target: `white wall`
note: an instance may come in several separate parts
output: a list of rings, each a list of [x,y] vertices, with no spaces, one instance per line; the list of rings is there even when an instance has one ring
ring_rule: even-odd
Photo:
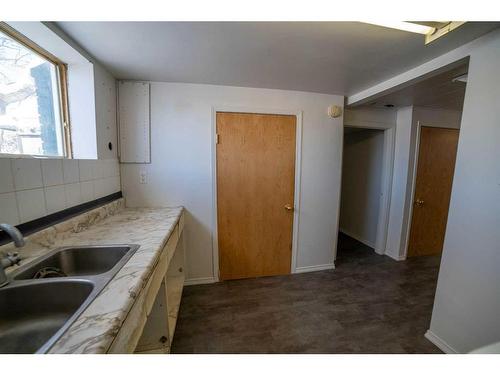
[[[500,341],[500,189],[500,34],[494,40],[489,40],[472,51],[470,60],[467,86],[463,111],[456,164],[444,247],[430,329],[430,337],[441,343],[447,344],[448,349],[463,353],[487,344]]]
[[[94,63],[94,82],[95,104],[96,125],[97,137],[97,151],[99,159],[113,159],[117,158],[118,141],[117,140],[116,91],[116,79],[98,63]],[[112,144],[112,150],[109,150],[108,145],[110,141]]]
[[[72,151],[74,159],[96,159],[98,156],[97,143],[97,131],[95,111],[94,65],[90,63],[81,63],[68,65],[68,100],[72,146]]]
[[[212,234],[214,211],[212,204],[213,190],[211,155],[213,147],[212,140],[212,107],[239,108],[243,111],[258,110],[288,110],[296,112],[303,111],[302,164],[301,208],[299,213],[298,250],[297,267],[332,266],[338,226],[342,137],[342,118],[330,119],[327,115],[327,107],[332,104],[343,106],[343,97],[339,96],[290,91],[172,83],[151,83],[151,115],[152,163],[148,165],[121,164],[123,190],[128,206],[163,206],[184,205],[187,211],[186,222],[187,271],[189,279],[202,281],[212,280],[214,276],[212,260]],[[147,171],[147,184],[139,184],[139,174],[141,170]]]
[[[116,110],[116,79],[97,62],[79,64],[69,65],[68,70],[68,86],[70,115],[73,151],[73,157],[77,159],[110,159],[117,158],[117,133]],[[112,142],[112,151],[108,147],[108,142]]]
[[[396,129],[394,159],[393,182],[392,186],[390,207],[388,229],[386,247],[386,255],[390,256],[399,260],[403,241],[405,225],[404,226],[406,194],[408,190],[409,178],[410,157],[412,132],[412,123],[413,107],[398,108],[396,122]]]
[[[397,110],[393,108],[376,108],[368,106],[360,106],[353,108],[346,108],[344,118],[344,125],[346,126],[361,127],[373,129],[386,129],[395,126]]]
[[[384,132],[380,130],[370,130],[366,129],[352,132],[344,132],[341,204],[340,217],[340,230],[375,249],[381,196],[384,146]]]
[[[413,112],[413,122],[415,127],[419,121],[422,126],[435,127],[440,127],[449,128],[460,129],[461,118],[462,116],[462,111],[458,110],[454,110],[433,108],[419,107],[415,106]]]

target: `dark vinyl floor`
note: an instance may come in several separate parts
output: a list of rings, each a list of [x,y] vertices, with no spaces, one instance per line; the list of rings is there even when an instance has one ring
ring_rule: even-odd
[[[336,270],[281,276],[221,282],[216,284],[185,287],[172,348],[172,353],[441,353],[436,347],[423,337],[429,326],[440,259],[436,257],[419,257],[397,262],[388,257],[375,254],[372,249],[344,235],[340,235]]]

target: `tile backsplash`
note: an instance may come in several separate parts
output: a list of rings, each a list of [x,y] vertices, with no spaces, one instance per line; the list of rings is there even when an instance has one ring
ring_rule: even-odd
[[[0,158],[0,222],[16,225],[23,223],[120,191],[120,181],[119,164],[117,159],[93,160],[58,159],[36,159],[22,158],[16,159]]]

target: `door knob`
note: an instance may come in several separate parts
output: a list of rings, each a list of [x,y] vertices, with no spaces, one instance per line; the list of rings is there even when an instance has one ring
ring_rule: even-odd
[[[293,211],[294,209],[292,205],[288,204],[287,203],[284,207],[285,209],[289,211]]]
[[[420,206],[422,206],[424,204],[424,200],[418,199],[416,199],[415,203]]]

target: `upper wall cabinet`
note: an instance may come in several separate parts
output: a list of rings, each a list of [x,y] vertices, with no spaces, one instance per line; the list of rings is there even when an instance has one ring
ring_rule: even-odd
[[[120,163],[151,163],[150,140],[150,87],[149,83],[139,82],[119,81],[118,85],[119,119]]]

